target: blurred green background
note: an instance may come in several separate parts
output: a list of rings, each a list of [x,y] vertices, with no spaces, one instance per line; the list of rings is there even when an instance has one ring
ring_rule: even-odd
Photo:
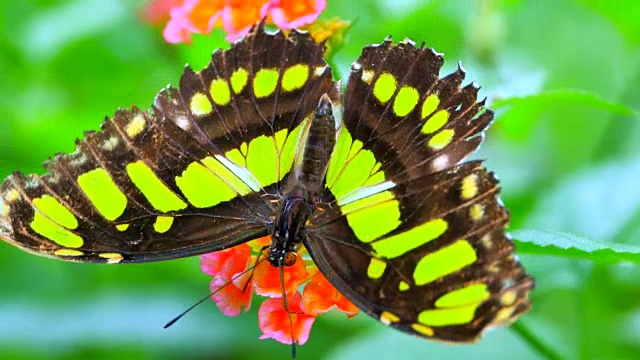
[[[551,248],[518,241],[521,259],[538,284],[533,294],[533,309],[512,328],[491,330],[477,345],[455,346],[435,343],[400,334],[361,314],[350,321],[342,314],[322,315],[314,325],[309,342],[297,350],[300,359],[518,358],[523,359],[640,359],[640,170],[640,5],[635,1],[362,1],[350,2],[330,0],[323,18],[357,20],[333,61],[343,79],[364,45],[379,42],[391,33],[397,41],[408,37],[446,54],[445,73],[453,70],[460,59],[468,72],[468,80],[479,82],[498,115],[479,154],[502,180],[503,198],[512,215],[512,230],[526,238],[522,229],[551,230]],[[56,152],[73,152],[74,142],[85,130],[94,129],[119,106],[149,106],[158,90],[169,83],[177,84],[185,61],[199,69],[207,63],[212,49],[224,45],[222,32],[216,31],[210,36],[196,36],[192,46],[165,44],[159,30],[142,22],[138,15],[144,1],[108,0],[30,1],[0,1],[0,179],[15,170],[42,173],[42,161]],[[246,315],[227,319],[208,301],[168,330],[161,329],[165,323],[208,291],[209,278],[200,271],[197,258],[128,266],[101,266],[65,263],[33,256],[0,242],[0,359],[80,359],[84,358],[181,359],[254,359],[289,358],[290,348],[270,340],[258,340],[257,303]],[[596,241],[600,250],[562,251],[557,231]],[[533,233],[533,244],[541,238]]]

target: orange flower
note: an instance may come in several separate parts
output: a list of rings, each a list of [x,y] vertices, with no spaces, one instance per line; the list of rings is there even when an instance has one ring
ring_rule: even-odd
[[[202,271],[214,277],[210,286],[212,293],[211,297],[222,313],[228,316],[236,316],[250,308],[253,291],[260,295],[270,297],[259,307],[258,320],[260,328],[263,332],[261,339],[271,338],[286,344],[291,344],[292,336],[301,345],[307,341],[315,317],[335,308],[351,317],[360,311],[334,288],[310,261],[305,261],[300,254],[293,265],[282,268],[284,285],[281,281],[281,270],[268,263],[266,247],[270,244],[271,236],[266,236],[235,247],[200,256]],[[283,290],[287,295],[288,312],[283,306]],[[304,285],[304,295],[300,294],[299,289]]]
[[[229,0],[224,8],[222,12],[222,24],[227,34],[226,40],[232,41],[246,34],[254,24],[262,19],[266,15],[265,8],[269,3],[271,1],[265,0]]]
[[[313,23],[318,17],[321,12],[326,8],[326,0],[274,0],[269,2],[266,8],[266,12],[270,15],[275,25],[282,29],[290,29]]]
[[[251,256],[251,247],[245,243],[232,248],[202,255],[200,259],[202,271],[207,274],[212,276],[219,277],[225,280],[231,280],[236,275],[246,270],[250,264]]]
[[[303,307],[307,313],[314,316],[318,316],[334,308],[346,313],[350,317],[355,316],[360,310],[335,288],[328,281],[320,272],[317,272],[307,284],[304,289],[303,298]]]
[[[303,312],[301,305],[301,294],[297,291],[292,294],[287,294],[287,305],[288,311],[283,306],[283,299],[279,298],[267,299],[261,305],[258,312],[259,322],[259,326],[263,334],[259,339],[264,339],[271,338],[285,344],[291,344],[295,341],[302,345],[308,340],[311,328],[316,318]]]
[[[301,256],[298,256],[294,265],[283,268],[284,276],[284,286],[281,282],[280,273],[280,269],[271,265],[266,261],[262,262],[256,266],[254,274],[256,293],[262,296],[267,296],[273,298],[277,298],[282,297],[283,289],[288,293],[296,291],[304,282],[308,280],[308,275],[305,264]]]

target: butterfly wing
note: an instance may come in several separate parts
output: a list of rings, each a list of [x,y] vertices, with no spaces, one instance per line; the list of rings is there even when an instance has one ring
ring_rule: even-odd
[[[87,133],[74,153],[59,155],[45,163],[47,173],[43,176],[15,173],[7,178],[0,188],[0,238],[33,253],[72,261],[89,262],[146,262],[194,255],[226,248],[268,234],[274,209],[271,201],[278,198],[280,185],[290,171],[304,120],[314,111],[322,94],[336,92],[329,68],[323,60],[324,46],[316,44],[309,36],[293,30],[287,37],[283,33],[267,34],[261,24],[228,50],[214,52],[210,64],[198,73],[186,67],[178,88],[167,87],[157,95],[153,108],[145,112],[138,109],[120,110],[102,124],[101,131]]]
[[[406,42],[395,45],[387,40],[383,45],[365,48],[361,57],[353,66],[346,95],[343,124],[327,175],[327,196],[310,221],[305,245],[320,270],[338,290],[364,311],[385,324],[415,335],[455,342],[473,341],[487,326],[507,323],[529,308],[528,294],[533,285],[514,255],[514,246],[504,232],[509,217],[498,197],[498,181],[477,161],[458,164],[481,143],[482,133],[492,119],[491,111],[482,111],[483,103],[476,100],[477,86],[459,87],[465,75],[461,69],[443,78],[437,77],[442,61],[441,55]]]

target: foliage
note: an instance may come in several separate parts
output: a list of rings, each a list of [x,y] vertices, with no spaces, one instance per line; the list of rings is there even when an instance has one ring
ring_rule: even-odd
[[[640,353],[640,191],[640,134],[638,84],[640,80],[640,6],[636,2],[487,0],[481,1],[373,1],[364,2],[328,1],[323,19],[339,18],[355,21],[331,61],[343,79],[365,44],[378,43],[391,33],[396,41],[408,37],[444,53],[448,72],[461,60],[471,81],[477,81],[498,115],[479,154],[502,180],[503,198],[512,215],[512,229],[523,264],[537,281],[532,310],[512,328],[492,330],[476,345],[454,346],[415,339],[393,331],[362,315],[347,321],[342,313],[318,318],[308,343],[298,349],[299,358],[488,358],[637,358]],[[168,45],[162,40],[160,28],[151,28],[137,16],[144,3],[121,0],[0,1],[0,178],[15,170],[42,173],[41,161],[55,153],[74,151],[73,140],[89,129],[96,129],[104,116],[110,116],[118,106],[149,106],[156,92],[168,83],[177,84],[185,61],[197,69],[205,65],[213,48],[226,47],[224,32],[215,29],[211,36],[193,35],[193,44]],[[249,316],[223,317],[209,301],[168,330],[161,326],[207,292],[208,277],[200,272],[197,258],[132,266],[97,266],[56,262],[26,254],[2,243],[0,247],[0,272],[4,274],[0,294],[0,354],[5,358],[111,358],[116,353],[123,358],[193,358],[224,359],[283,358],[289,350],[274,341],[259,341],[260,331],[255,321],[258,305],[251,308]]]

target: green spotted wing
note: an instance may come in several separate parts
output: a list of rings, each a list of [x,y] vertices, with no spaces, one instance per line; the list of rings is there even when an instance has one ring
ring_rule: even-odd
[[[267,34],[262,27],[256,27],[245,39],[232,45],[228,51],[214,51],[210,64],[198,73],[186,67],[178,88],[169,87],[158,93],[151,109],[144,111],[137,108],[119,110],[113,117],[105,120],[100,132],[88,132],[74,153],[58,155],[44,164],[48,172],[43,176],[14,173],[1,186],[0,219],[0,237],[10,243],[33,253],[79,262],[144,262],[190,256],[230,247],[268,234],[274,211],[273,201],[291,168],[305,119],[313,113],[321,96],[326,93],[338,95],[330,70],[323,59],[323,49],[308,36],[293,30],[287,37],[281,33]]]
[[[366,47],[361,56],[353,65],[345,94],[343,122],[327,175],[325,205],[310,220],[306,245],[318,267],[334,286],[359,307],[384,324],[418,336],[457,342],[473,341],[486,327],[508,323],[529,308],[528,294],[534,282],[524,271],[514,254],[513,244],[504,232],[509,217],[498,197],[498,181],[479,161],[462,162],[481,142],[483,133],[493,118],[493,113],[476,100],[478,87],[474,84],[461,87],[465,72],[460,69],[440,79],[439,71],[443,61],[442,56],[427,48],[419,48],[407,41],[394,45],[390,39],[379,45]]]

